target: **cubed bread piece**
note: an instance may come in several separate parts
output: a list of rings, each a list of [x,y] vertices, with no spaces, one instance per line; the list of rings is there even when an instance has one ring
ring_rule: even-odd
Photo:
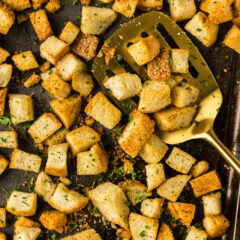
[[[203,230],[201,230],[192,226],[190,229],[190,230],[187,235],[186,240],[207,240],[208,236],[206,232]]]
[[[76,25],[69,21],[65,26],[62,31],[59,37],[60,39],[68,44],[72,44],[77,37],[80,31],[80,30]]]
[[[237,26],[238,27],[240,27],[240,16],[238,17],[234,17],[233,21],[232,19],[233,24]]]
[[[210,238],[214,238],[219,237],[225,234],[230,225],[230,223],[228,219],[222,214],[215,216],[208,216],[203,219],[203,225],[207,233]]]
[[[6,226],[6,209],[4,208],[0,208],[0,228],[5,228]]]
[[[98,233],[93,229],[87,229],[89,230],[85,230],[79,233],[77,233],[73,235],[67,236],[69,237],[62,238],[59,240],[88,240],[86,239],[91,240],[102,240]]]
[[[205,216],[213,215],[217,215],[221,213],[222,211],[221,193],[220,192],[216,192],[202,197],[204,209],[204,212]]]
[[[41,230],[40,227],[30,227],[16,226],[14,230],[14,235],[13,240],[36,240],[39,236],[41,234]]]
[[[88,69],[84,63],[78,57],[71,53],[68,54],[67,54],[57,62],[56,67],[56,72],[60,75],[62,79],[66,81],[70,81],[71,80],[74,73],[78,71],[82,72]]]
[[[15,131],[0,131],[0,148],[16,148],[18,147],[18,143],[17,134]]]
[[[56,209],[61,212],[71,213],[78,212],[87,206],[89,199],[88,197],[85,197],[76,191],[70,190],[65,186],[61,183],[59,183],[52,197],[49,202],[50,206]]]
[[[192,167],[191,174],[193,177],[197,177],[203,174],[209,170],[209,163],[205,161],[201,161],[197,163],[197,164]]]
[[[119,101],[124,100],[128,98],[134,97],[136,95],[142,90],[142,86],[141,79],[135,74],[125,73],[121,73],[107,79],[103,84],[106,88],[111,90],[111,94],[116,97]]]
[[[118,228],[116,232],[116,236],[120,238],[120,239],[127,240],[131,240],[131,233],[129,229],[124,229]]]
[[[168,209],[170,213],[174,218],[178,220],[184,225],[188,227],[192,224],[191,223],[193,220],[194,219],[196,206],[193,204],[177,202],[168,202]]]
[[[68,185],[67,186],[72,184],[72,181],[69,179],[65,177],[59,177],[59,181],[63,183],[64,185]]]
[[[160,44],[158,39],[154,36],[150,35],[149,37],[143,38],[136,43],[127,48],[129,54],[130,54],[135,62],[139,65],[143,65],[153,60],[160,52]]]
[[[126,180],[123,182],[119,183],[119,185],[124,191],[128,197],[132,204],[134,206],[141,202],[148,197],[152,196],[152,192],[147,190],[147,188],[145,185],[138,181],[134,180]]]
[[[139,0],[138,3],[137,8],[138,8],[144,11],[157,10],[158,10],[162,9],[163,5],[163,1],[161,0]]]
[[[105,32],[106,29],[116,20],[117,16],[117,15],[112,9],[106,8],[101,8],[90,6],[83,6],[82,11],[81,30],[84,34],[88,34],[99,35]]]
[[[144,114],[137,110],[133,110],[131,114],[131,121],[128,123],[120,137],[119,137],[118,141],[123,150],[132,157],[135,158],[141,150],[154,131],[155,122],[147,115]]]
[[[52,73],[56,73],[56,68],[54,68],[56,67],[52,68],[48,70],[40,75],[42,80],[45,81]]]
[[[133,173],[134,169],[133,162],[130,160],[126,159],[122,159],[123,165],[123,169],[125,174],[128,174]]]
[[[236,51],[236,52],[240,54],[240,48],[239,44],[240,38],[240,28],[236,27],[238,26],[233,25],[231,29],[230,29],[226,35],[224,40],[224,44],[229,47]]]
[[[38,37],[39,40],[45,40],[50,37],[53,33],[51,26],[46,13],[44,10],[40,10],[36,12],[32,12],[30,15],[30,20]]]
[[[88,149],[96,143],[100,141],[100,135],[95,131],[91,128],[87,126],[83,126],[81,127],[76,129],[68,133],[67,132],[66,139],[70,146],[72,152],[75,157],[79,152],[80,152],[84,151]]]
[[[7,59],[10,55],[10,53],[6,50],[0,47],[0,64],[1,64],[7,60]]]
[[[37,207],[37,195],[34,193],[29,193],[17,191],[13,191],[7,201],[6,210],[11,213],[18,216],[31,216],[35,215]]]
[[[173,169],[179,172],[184,174],[188,174],[193,165],[196,161],[196,160],[194,157],[187,153],[176,147],[174,147],[170,155],[166,161],[166,164],[172,168]]]
[[[129,18],[133,16],[135,12],[138,2],[138,0],[116,0],[113,5],[112,7],[114,11],[118,12],[125,16]]]
[[[7,87],[8,84],[11,79],[12,73],[12,65],[8,64],[3,64],[1,65],[0,66],[0,87]]]
[[[153,199],[146,199],[142,201],[141,206],[141,213],[145,216],[152,218],[160,219],[161,216],[164,209],[163,210],[163,205],[165,200],[161,198],[157,198]]]
[[[73,95],[69,97],[61,100],[57,99],[51,100],[50,103],[49,103],[54,112],[60,119],[63,123],[66,128],[69,129],[79,116],[81,108],[82,101],[80,96],[78,95]]]
[[[41,44],[40,49],[40,53],[41,57],[45,59],[54,65],[58,62],[58,60],[70,51],[69,45],[65,43],[56,37],[55,36],[51,36],[48,38]]]
[[[171,91],[172,89],[183,81],[183,76],[179,75],[172,75],[171,78],[169,78],[166,82],[166,84],[170,87]]]
[[[29,15],[22,13],[24,14],[21,14],[17,15],[17,23],[20,24],[27,21],[29,19]]]
[[[215,170],[201,176],[194,179],[190,181],[190,183],[196,197],[198,197],[211,192],[221,189],[222,187],[221,181],[219,176],[216,170]]]
[[[5,103],[7,95],[8,88],[3,88],[5,89],[1,89],[0,92],[0,116],[3,116],[4,114],[5,107]]]
[[[58,74],[53,72],[50,75],[47,79],[42,82],[42,86],[52,95],[56,98],[61,99],[65,98],[69,96],[71,92],[71,87],[69,84],[62,80]]]
[[[49,147],[51,146],[65,142],[66,142],[66,135],[69,131],[65,128],[63,128],[57,131],[49,137],[47,138],[45,142],[46,142],[46,143]]]
[[[80,97],[81,96],[86,98],[91,92],[94,87],[93,79],[92,79],[91,75],[88,74],[83,72],[75,72],[72,77],[72,88],[76,91],[80,93]]]
[[[172,232],[170,228],[167,224],[163,223],[162,224],[159,231],[158,235],[157,240],[174,240],[174,237]]]
[[[31,4],[29,0],[16,0],[18,1],[14,0],[2,0],[2,2],[6,4],[14,11],[22,11],[26,9],[31,7]]]
[[[51,65],[49,62],[46,61],[39,67],[42,73],[44,73],[48,71],[50,69]]]
[[[34,10],[35,9],[41,8],[41,6],[45,3],[49,1],[47,0],[32,0]]]
[[[172,66],[172,71],[176,73],[188,73],[189,63],[188,65],[189,50],[183,49],[173,49],[171,50]]]
[[[15,19],[15,15],[14,13],[7,5],[0,3],[0,33],[4,34],[5,35],[7,34],[14,23]]]
[[[39,219],[39,220],[44,227],[45,228],[49,230],[53,230],[60,233],[63,233],[64,227],[66,226],[67,222],[67,218],[66,214],[55,210],[47,210],[43,211]]]
[[[99,41],[99,38],[95,36],[81,33],[81,35],[80,33],[72,46],[72,51],[79,56],[84,58],[88,61],[92,60],[95,57]]]
[[[190,107],[181,108],[177,108],[173,107],[166,110],[161,111],[154,114],[154,117],[159,129],[162,131],[171,131],[189,127],[195,114],[197,107],[195,106],[188,106]]]
[[[177,175],[177,176],[170,178],[169,178],[162,184],[160,186],[157,190],[158,195],[170,201],[174,201],[173,202],[177,201],[177,200],[184,188],[188,182],[190,180],[191,176],[185,175]]]
[[[49,1],[46,5],[45,7],[49,12],[54,13],[59,10],[61,9],[61,1],[59,0],[49,0]]]
[[[121,119],[122,114],[120,110],[113,105],[104,95],[103,93],[99,92],[90,100],[90,101],[86,107],[85,112],[94,119],[99,122],[105,127],[109,129],[113,128],[118,124]]]
[[[32,137],[34,139],[35,143],[40,143],[42,142],[62,127],[62,126],[61,122],[57,119],[55,115],[51,113],[45,113],[39,117],[30,127],[28,130],[28,132]]]
[[[35,183],[35,187],[34,190],[37,194],[38,196],[43,198],[44,201],[49,202],[56,188],[56,185],[52,180],[45,172],[41,171],[38,175],[37,179]]]
[[[7,160],[4,156],[0,154],[0,175],[4,172],[7,167],[9,163]]]
[[[138,110],[145,113],[152,113],[157,112],[163,109],[167,106],[171,104],[171,91],[169,87],[165,82],[153,81],[148,81],[144,83],[143,88],[140,94],[140,99],[138,107]]]
[[[31,227],[40,228],[40,224],[39,223],[32,220],[26,217],[18,217],[15,223],[14,222],[14,227],[20,226],[25,227]]]
[[[223,0],[206,0],[202,2],[201,1],[200,10],[204,11],[202,12],[210,13],[211,10],[213,6],[214,6],[218,3],[223,2]]]
[[[7,240],[5,233],[0,232],[0,240]]]
[[[35,85],[40,82],[41,78],[39,75],[34,72],[24,83],[24,86],[28,88],[34,85]]]
[[[89,191],[89,197],[93,205],[98,208],[102,215],[109,221],[115,224],[117,224],[126,229],[128,229],[128,218],[130,210],[129,209],[128,205],[128,201],[122,189],[118,186],[110,182],[106,182],[104,183],[99,185],[95,188]]]
[[[237,13],[239,16],[240,12],[240,1],[238,0],[234,0],[236,1],[232,1],[230,2],[234,2],[234,9]]]
[[[9,94],[9,104],[11,119],[14,125],[25,122],[34,120],[34,111],[33,100],[31,95],[17,94]]]
[[[202,13],[203,12],[199,12],[185,25],[185,29],[189,32],[200,41],[207,47],[208,47],[212,46],[215,42],[217,38],[219,27],[218,25],[210,22],[206,14]]]
[[[156,219],[151,218],[132,212],[131,213],[129,219],[129,223],[131,234],[133,238],[133,240],[143,240],[143,239],[147,240],[151,240],[156,239],[158,233],[159,221]]]

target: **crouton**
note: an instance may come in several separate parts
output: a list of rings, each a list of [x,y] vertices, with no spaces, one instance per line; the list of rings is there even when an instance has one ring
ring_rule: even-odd
[[[170,228],[167,224],[163,223],[161,224],[163,225],[161,225],[157,239],[158,240],[174,240],[174,237],[172,232]]]
[[[6,210],[11,213],[18,216],[31,216],[35,215],[37,207],[37,195],[34,193],[29,193],[17,191],[13,191],[7,201]]]
[[[190,181],[190,184],[193,190],[196,197],[198,197],[211,192],[221,189],[222,187],[221,181],[219,176],[217,172],[215,170],[201,176],[194,179]]]
[[[17,23],[20,24],[27,21],[29,19],[29,15],[22,13],[24,14],[21,14],[17,15]]]
[[[4,172],[7,167],[9,163],[5,157],[0,154],[0,175]]]
[[[39,117],[30,127],[28,130],[28,132],[36,143],[40,143],[42,142],[62,127],[62,125],[60,121],[56,118],[54,114],[50,113],[45,113]]]
[[[197,164],[192,167],[191,174],[193,177],[197,177],[203,174],[209,170],[209,163],[205,161],[201,161],[197,163]]]
[[[202,13],[203,12],[199,12],[185,25],[185,29],[189,32],[207,47],[209,47],[213,45],[217,39],[217,38],[219,27],[218,25],[210,22],[206,14]]]
[[[44,201],[49,202],[56,188],[56,185],[52,180],[45,172],[41,171],[38,175],[37,179],[35,183],[35,187],[34,190],[38,195],[38,196],[42,197]]]
[[[87,126],[83,126],[81,127],[76,129],[68,133],[67,132],[66,139],[70,146],[72,152],[75,157],[79,152],[81,152],[87,150],[96,143],[100,141],[100,135],[95,131],[91,128]]]
[[[172,66],[172,71],[176,73],[188,73],[189,64],[188,66],[188,64],[189,50],[181,49],[173,49],[171,50]]]
[[[116,0],[112,7],[114,11],[118,12],[125,16],[129,18],[133,16],[135,12],[138,2],[138,0]]]
[[[99,35],[105,32],[106,29],[116,20],[117,16],[117,15],[112,9],[106,8],[101,8],[90,6],[83,6],[82,11],[81,30],[84,34],[88,34]]]
[[[87,229],[89,230],[85,230],[79,233],[77,233],[73,235],[67,236],[69,237],[61,238],[60,240],[87,240],[85,239],[94,240],[102,240],[98,233],[93,229]]]
[[[17,134],[15,131],[0,131],[0,148],[16,148],[18,147],[18,143]]]
[[[49,137],[47,138],[45,142],[46,142],[46,143],[49,147],[54,145],[62,143],[66,141],[66,135],[69,131],[65,128],[63,128],[57,131]]]
[[[77,37],[80,31],[80,30],[76,25],[69,21],[65,26],[62,31],[59,37],[59,39],[63,41],[68,44],[72,44]]]
[[[0,33],[1,33],[5,35],[7,34],[14,23],[15,19],[15,15],[13,11],[6,5],[0,3]]]
[[[80,0],[83,5],[89,5],[91,2],[91,0]]]
[[[171,131],[189,127],[195,114],[197,106],[188,106],[190,107],[181,108],[177,108],[173,107],[154,114],[154,117],[159,129],[162,131]]]
[[[190,180],[191,176],[185,175],[177,175],[177,176],[170,178],[169,178],[162,184],[160,186],[157,190],[158,195],[159,195],[164,198],[174,202],[177,201],[178,198],[189,180]]]
[[[138,3],[137,8],[138,8],[144,11],[157,10],[158,10],[162,9],[163,5],[163,1],[161,0],[139,0]]]
[[[216,192],[202,197],[204,209],[204,212],[205,216],[213,215],[217,215],[221,213],[222,209],[221,194],[220,192]]]
[[[38,238],[41,233],[41,229],[38,227],[28,227],[16,226],[14,230],[14,238],[12,239],[17,240],[26,240],[24,239],[29,240],[27,239],[36,240]]]
[[[50,0],[32,0],[34,10],[35,9],[41,8],[41,6],[45,3],[49,1]]]
[[[85,197],[76,191],[70,190],[65,186],[61,183],[59,183],[52,197],[49,202],[50,206],[56,209],[61,212],[71,213],[78,212],[87,206],[89,199],[88,197]]]
[[[0,232],[0,240],[6,240],[7,239],[5,233]]]
[[[115,224],[117,224],[126,229],[128,228],[128,218],[130,210],[129,211],[128,205],[128,201],[122,189],[118,186],[110,182],[106,182],[104,183],[99,185],[95,188],[89,191],[89,197],[93,205],[99,209],[99,210],[106,219]]]
[[[138,213],[131,212],[130,215],[129,219],[129,223],[131,234],[134,240],[140,240],[144,239],[147,240],[151,240],[156,239],[158,231],[159,223],[160,222],[156,219],[153,219],[148,217],[137,214]]]
[[[149,37],[143,38],[136,43],[127,48],[128,53],[132,56],[133,60],[139,65],[143,65],[153,60],[160,52],[160,44],[158,39],[154,36],[150,35]]]
[[[54,68],[56,67],[52,68],[45,72],[40,75],[42,80],[45,81],[52,73],[56,73],[56,68]]]
[[[18,169],[19,169],[27,171],[39,172],[41,165],[42,158],[37,155],[33,154],[32,154],[22,151],[18,149],[14,149],[13,153],[12,151],[11,159],[10,163],[9,168]]]
[[[69,45],[65,43],[59,39],[54,36],[51,36],[48,38],[41,44],[40,49],[40,53],[41,57],[45,59],[54,65],[58,62],[58,60],[70,51]]]
[[[5,228],[6,226],[6,209],[4,208],[0,208],[0,228]]]
[[[8,89],[6,88],[2,89],[0,91],[0,116],[3,116],[4,114],[5,106],[5,102],[7,95],[7,93]]]
[[[131,240],[131,236],[132,238],[131,233],[129,229],[124,230],[126,229],[119,229],[121,228],[117,229],[116,236],[123,240]]]
[[[9,94],[9,104],[11,119],[14,125],[25,122],[34,120],[34,111],[33,100],[31,95],[17,94]]]
[[[47,210],[43,211],[39,219],[39,220],[44,227],[45,228],[49,230],[53,230],[59,233],[63,233],[64,227],[66,226],[67,222],[67,217],[64,213],[54,210]]]
[[[240,27],[240,16],[238,17],[236,17],[232,20],[234,25],[237,25],[235,26]]]
[[[93,79],[92,79],[91,75],[88,74],[83,72],[75,72],[72,77],[72,88],[76,91],[80,93],[80,97],[81,96],[85,98],[89,95],[94,87]]]
[[[170,87],[171,91],[172,89],[183,81],[183,76],[179,75],[172,75],[171,78],[169,78],[166,82],[166,84]]]
[[[204,11],[202,12],[210,13],[211,10],[213,6],[214,6],[218,3],[222,2],[222,0],[206,0],[202,2],[201,2],[200,6],[200,10]]]
[[[123,182],[119,183],[119,185],[124,191],[128,197],[132,204],[134,206],[141,202],[145,199],[150,196],[152,196],[152,192],[147,190],[147,188],[145,185],[138,181],[134,180],[126,180]]]
[[[39,67],[41,71],[41,72],[45,73],[46,72],[50,69],[51,65],[50,63],[46,61],[47,62],[45,62]]]
[[[49,0],[49,2],[47,3],[45,7],[49,12],[54,13],[59,10],[60,10],[61,6],[61,1],[59,0]]]
[[[78,57],[71,53],[70,53],[68,54],[67,54],[57,62],[56,67],[56,72],[60,75],[62,79],[66,81],[70,81],[71,80],[74,73],[78,71],[82,72],[86,70],[87,70],[86,64],[82,62]]]
[[[190,230],[187,235],[186,240],[197,240],[195,239],[202,240],[207,240],[208,236],[206,232],[203,230],[201,230],[192,226],[190,229]]]
[[[238,26],[233,25],[231,29],[230,29],[226,35],[224,40],[224,44],[229,47],[236,51],[236,52],[240,54],[240,48],[239,44],[240,38],[240,28],[236,27]]]
[[[162,214],[164,209],[163,210],[163,205],[165,200],[161,198],[156,198],[154,199],[146,199],[142,201],[141,206],[141,213],[145,216],[152,218],[160,219],[160,218]]]
[[[27,89],[28,88],[37,84],[40,82],[41,78],[39,75],[34,72],[24,83],[24,85]]]
[[[225,234],[230,225],[230,223],[228,219],[222,214],[215,216],[208,216],[203,219],[203,225],[207,233],[210,238],[216,238],[221,236]]]
[[[184,174],[188,174],[193,165],[196,161],[196,160],[194,157],[187,153],[176,147],[174,147],[170,155],[166,161],[166,164],[172,168],[173,169],[179,172]]]
[[[120,137],[119,136],[118,142],[124,151],[132,157],[135,158],[141,150],[146,142],[150,137],[154,131],[154,127],[155,125],[154,121],[150,119],[150,117],[144,114],[137,110],[133,110],[131,114],[131,118],[132,120],[128,123]]]
[[[56,98],[61,99],[65,98],[69,96],[71,92],[71,86],[60,78],[58,74],[54,73],[52,73],[47,79],[42,82],[42,86],[52,95]]]
[[[49,103],[54,112],[60,119],[68,130],[77,119],[80,113],[82,100],[81,101],[81,97],[78,95],[74,95],[67,98],[61,100],[57,99],[50,101],[50,103]]]
[[[122,114],[120,110],[113,105],[101,92],[98,92],[90,101],[86,107],[85,112],[94,119],[99,122],[105,127],[109,129],[113,128],[118,124],[121,119]]]
[[[124,173],[129,174],[133,172],[134,170],[133,162],[127,159],[122,159],[123,165]]]
[[[10,53],[6,50],[0,47],[0,64],[1,64],[7,60],[7,59],[10,55]]]
[[[8,64],[3,64],[1,65],[0,66],[0,87],[7,87],[8,84],[11,79],[12,73],[12,69],[13,71],[12,65]]]
[[[82,33],[81,34],[80,33],[72,46],[72,51],[79,56],[84,58],[88,61],[92,60],[95,57],[99,41],[99,38],[95,36],[87,34],[87,35]]]
[[[16,222],[14,223],[14,227],[20,226],[25,227],[31,227],[40,228],[40,224],[39,223],[32,220],[28,218],[24,217],[18,217]]]
[[[167,106],[171,104],[171,91],[169,87],[166,83],[157,81],[148,81],[144,83],[143,88],[140,95],[140,99],[138,107],[138,110],[145,113],[152,113],[157,112],[161,110]]]
[[[141,80],[136,74],[124,73],[120,73],[122,74],[118,74],[106,80],[103,85],[108,89],[110,89],[113,96],[117,98],[119,101],[124,100],[128,98],[134,97],[136,95],[142,90],[142,85]]]

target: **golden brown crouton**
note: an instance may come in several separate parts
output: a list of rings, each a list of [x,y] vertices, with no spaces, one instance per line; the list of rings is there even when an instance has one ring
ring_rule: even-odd
[[[141,206],[141,213],[145,216],[152,218],[160,219],[161,216],[164,210],[163,204],[164,206],[165,199],[161,198],[156,198],[154,199],[146,199],[142,201]]]
[[[45,7],[49,12],[54,13],[59,10],[60,10],[61,6],[61,4],[60,0],[50,0],[46,5]]]
[[[133,16],[135,12],[137,4],[138,4],[138,0],[116,0],[112,7],[114,11],[118,12],[129,18]]]
[[[24,83],[24,85],[27,89],[28,88],[37,84],[40,82],[41,78],[39,75],[34,72]]]
[[[160,228],[159,234],[158,235],[157,240],[174,240],[174,237],[172,232],[170,228],[167,224],[163,223],[162,224]]]
[[[68,236],[64,238],[59,239],[62,240],[102,240],[98,233],[93,229],[87,229],[89,230],[85,230],[80,232],[73,235]]]
[[[44,73],[48,71],[50,69],[51,65],[50,63],[46,61],[46,62],[43,63],[40,67],[41,72]]]
[[[122,160],[124,165],[123,166],[124,172],[127,174],[131,173],[134,169],[133,164],[133,162],[127,159],[124,159]]]
[[[20,24],[28,20],[29,19],[29,15],[25,14],[21,14],[17,15],[17,23]]]
[[[8,89],[6,88],[2,89],[0,91],[0,115],[1,117],[4,113],[5,107],[5,102],[7,94]]]
[[[6,4],[14,11],[22,11],[26,9],[31,7],[31,5],[30,0],[2,0],[2,2]]]
[[[129,229],[125,230],[126,229],[119,229],[121,228],[117,229],[116,236],[117,236],[124,240],[130,240],[132,236],[131,237],[131,233]]]
[[[13,11],[5,5],[1,3],[0,4],[0,33],[4,34],[6,35],[14,23],[15,19],[15,15]]]
[[[40,224],[39,223],[32,220],[28,218],[24,217],[19,217],[15,223],[14,226],[17,227],[15,226],[29,227],[33,227],[40,228]]]
[[[240,40],[240,28],[236,27],[238,26],[233,25],[231,29],[230,29],[226,35],[224,40],[224,44],[229,47],[236,51],[236,52],[240,54],[240,48],[239,44]]]
[[[157,10],[158,10],[162,9],[163,5],[163,1],[161,0],[139,0],[138,3],[137,8],[138,8],[144,11]]]
[[[9,163],[5,157],[0,154],[0,175],[4,172],[7,167]]]
[[[32,0],[33,6],[34,9],[38,9],[39,8],[45,3],[49,1],[50,0]]]
[[[10,55],[10,53],[6,50],[0,47],[0,64],[1,64],[6,61],[6,60]]]
[[[6,209],[4,208],[0,208],[0,228],[2,228],[6,227]]]
[[[5,233],[0,232],[0,240],[6,240],[7,239]]]
[[[18,146],[18,142],[17,133],[14,131],[0,131],[0,148],[17,148]]]
[[[89,5],[91,2],[91,0],[81,0],[81,3],[84,5]]]
[[[61,40],[69,44],[72,44],[77,37],[80,31],[80,30],[76,25],[69,21],[65,26],[62,31],[59,37]]]
[[[49,146],[51,146],[62,143],[66,141],[66,135],[69,131],[65,128],[63,128],[57,131],[52,135],[48,138],[46,140],[46,144]]]

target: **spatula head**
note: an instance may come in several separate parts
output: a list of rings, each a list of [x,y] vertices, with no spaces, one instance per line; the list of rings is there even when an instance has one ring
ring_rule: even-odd
[[[200,89],[200,94],[198,100],[199,109],[194,122],[189,128],[179,130],[170,132],[161,132],[160,135],[166,143],[173,144],[180,143],[195,138],[197,138],[201,131],[206,131],[207,127],[199,129],[198,123],[204,120],[204,122],[209,121],[209,126],[211,128],[222,103],[222,95],[215,79],[211,71],[197,48],[188,37],[184,31],[167,15],[161,12],[153,11],[131,20],[127,23],[122,25],[107,41],[108,45],[116,50],[116,57],[119,53],[124,60],[144,81],[148,79],[146,66],[139,66],[136,63],[127,51],[129,44],[138,42],[141,38],[143,34],[154,35],[159,39],[161,47],[187,49],[190,51],[189,62],[190,66],[189,73],[183,75],[184,79],[190,84]],[[107,66],[106,63],[104,54],[99,54],[96,58],[93,64],[93,70],[96,79],[103,88],[103,83],[109,78],[108,73],[110,71],[114,74],[118,74],[126,72],[126,70],[116,58],[112,58]],[[118,101],[108,90],[107,93],[114,102],[128,115],[137,104],[138,99],[129,99],[122,101]]]

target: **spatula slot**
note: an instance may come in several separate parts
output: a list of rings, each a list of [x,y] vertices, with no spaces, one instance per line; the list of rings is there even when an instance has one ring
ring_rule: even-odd
[[[189,65],[189,73],[191,74],[193,78],[197,78],[199,75],[198,71],[196,69],[192,64],[190,61],[188,61]]]
[[[142,32],[141,35],[142,38],[145,38],[149,36],[150,35],[146,32]]]
[[[127,44],[127,48],[133,45],[135,43],[131,42],[128,42]]]
[[[106,69],[105,71],[105,75],[110,78],[111,77],[115,76],[116,74],[110,69]]]

